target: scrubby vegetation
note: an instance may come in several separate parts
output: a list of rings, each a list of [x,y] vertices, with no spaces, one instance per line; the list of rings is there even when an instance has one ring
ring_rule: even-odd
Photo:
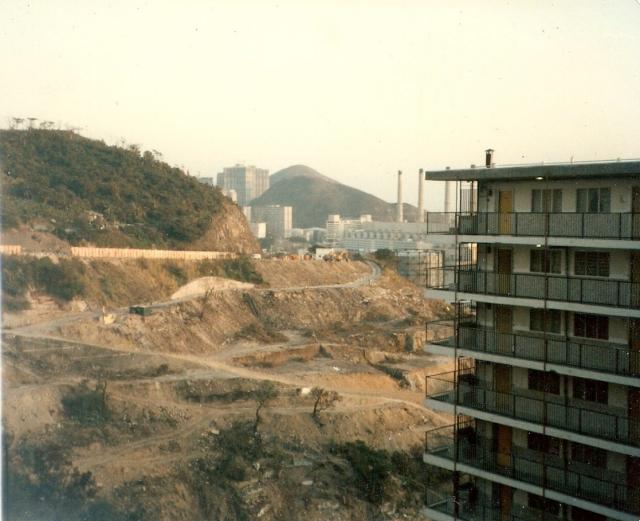
[[[66,416],[71,419],[83,424],[100,424],[106,421],[109,417],[109,411],[106,402],[106,395],[107,385],[106,381],[98,382],[93,389],[89,387],[88,382],[83,381],[80,385],[70,390],[62,399],[62,405]]]
[[[0,153],[4,161],[2,176],[2,224],[4,228],[13,228],[22,223],[40,222],[59,237],[75,244],[85,241],[105,246],[136,246],[181,247],[201,237],[209,227],[212,218],[220,209],[223,198],[219,190],[202,184],[182,171],[161,161],[158,153],[142,152],[134,145],[127,149],[88,139],[67,131],[31,130],[0,130]]]
[[[126,512],[105,499],[97,499],[96,494],[98,487],[92,472],[81,472],[72,465],[70,447],[58,442],[47,441],[45,442],[21,442],[17,450],[20,466],[14,462],[9,466],[4,486],[8,487],[7,496],[9,500],[4,507],[9,519],[20,521],[30,521],[34,519],[65,519],[71,521],[141,521],[143,512],[139,509]],[[16,472],[16,467],[21,468],[20,472]]]
[[[198,271],[201,276],[220,276],[246,282],[257,284],[263,284],[264,280],[260,273],[256,270],[255,266],[251,259],[247,256],[241,256],[236,259],[230,259],[222,261],[208,260],[200,261]]]
[[[330,448],[332,452],[345,458],[350,464],[354,472],[355,485],[361,496],[368,501],[374,504],[380,504],[390,497],[404,496],[403,502],[421,501],[427,484],[438,483],[444,480],[444,474],[432,469],[428,470],[422,459],[422,452],[419,446],[411,453],[404,452],[380,450],[372,448],[360,440],[339,445],[334,445]]]
[[[61,301],[67,301],[84,294],[85,286],[83,279],[84,266],[80,261],[64,259],[55,264],[49,257],[39,258],[5,256],[2,260],[2,279],[3,303],[9,310],[19,310],[28,308],[29,304],[25,296],[28,289],[35,289]]]
[[[191,280],[204,276],[217,276],[264,285],[264,280],[249,257],[221,260],[208,260],[197,262],[167,261],[141,259],[115,263],[101,260],[86,261],[62,258],[56,263],[47,257],[39,258],[24,256],[7,255],[2,257],[2,302],[6,311],[20,311],[31,307],[26,292],[31,291],[52,297],[61,304],[76,298],[83,298],[103,304],[115,304],[120,305],[167,298],[179,287]]]

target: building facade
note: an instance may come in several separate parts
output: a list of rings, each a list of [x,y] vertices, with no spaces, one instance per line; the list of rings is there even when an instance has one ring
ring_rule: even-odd
[[[246,206],[249,202],[263,194],[269,187],[269,174],[268,170],[258,168],[254,166],[246,166],[238,164],[232,167],[225,167],[222,172],[217,174],[217,185],[223,190],[235,190],[237,197],[237,204],[240,206]]]
[[[291,237],[292,221],[292,206],[269,205],[267,206],[253,206],[251,212],[253,222],[262,222],[266,223],[266,236],[274,238],[287,238]]]
[[[458,193],[455,213],[426,216],[434,225],[430,232],[450,239],[458,252],[456,261],[430,277],[426,296],[455,302],[455,317],[427,325],[428,351],[453,358],[453,372],[427,377],[426,407],[452,415],[451,425],[426,432],[424,462],[449,473],[448,486],[438,485],[427,493],[426,516],[433,520],[606,520],[637,521],[640,517],[640,161],[623,161],[540,165],[494,168],[489,155],[486,168],[426,172],[426,180],[454,182]]]

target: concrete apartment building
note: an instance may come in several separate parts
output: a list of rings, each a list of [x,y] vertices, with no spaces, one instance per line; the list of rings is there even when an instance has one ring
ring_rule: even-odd
[[[268,170],[258,168],[254,166],[246,166],[238,164],[232,167],[225,167],[222,172],[217,174],[217,185],[223,190],[235,190],[237,197],[237,204],[242,207],[248,205],[249,202],[263,194],[269,187],[269,174]]]
[[[454,265],[442,267],[430,281],[426,296],[456,302],[454,319],[427,324],[428,352],[452,358],[454,371],[427,377],[426,407],[451,414],[452,424],[426,432],[424,462],[449,472],[449,484],[428,491],[426,513],[431,520],[606,520],[637,521],[640,517],[640,161],[623,161],[494,167],[489,149],[485,168],[426,172],[426,180],[456,183],[456,212],[425,217],[438,225],[429,231],[450,238],[459,253]]]
[[[266,223],[266,236],[274,238],[287,238],[291,237],[292,223],[292,206],[269,205],[267,206],[258,206],[252,207],[251,214],[253,222],[262,222]]]

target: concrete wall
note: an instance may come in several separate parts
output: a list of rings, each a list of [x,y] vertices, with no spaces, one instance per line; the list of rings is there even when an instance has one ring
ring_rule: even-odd
[[[136,249],[122,248],[71,247],[72,257],[89,258],[130,258],[135,259],[139,258],[156,259],[193,260],[216,259],[224,259],[235,258],[238,254],[227,252],[202,251],[166,250]]]
[[[576,192],[578,188],[611,188],[611,212],[631,212],[631,184],[627,181],[600,179],[581,179],[579,180],[568,180],[548,182],[544,180],[538,181],[533,180],[528,181],[491,182],[483,185],[482,194],[479,194],[479,211],[498,212],[498,194],[500,190],[513,191],[513,212],[531,212],[532,190],[537,189],[562,189],[562,212],[576,212]]]
[[[22,247],[19,245],[14,245],[0,244],[0,254],[16,255],[20,255],[22,252]]]

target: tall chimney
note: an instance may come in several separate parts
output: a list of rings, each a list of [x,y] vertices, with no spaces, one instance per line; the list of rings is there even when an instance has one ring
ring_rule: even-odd
[[[399,170],[398,173],[397,196],[396,215],[396,222],[403,223],[403,207],[402,184],[402,171]]]
[[[416,223],[424,223],[424,176],[422,167],[419,171],[419,175],[418,198],[418,213]]]
[[[494,150],[492,149],[488,149],[486,150],[485,151],[485,164],[486,168],[490,168],[494,165],[492,161]]]

